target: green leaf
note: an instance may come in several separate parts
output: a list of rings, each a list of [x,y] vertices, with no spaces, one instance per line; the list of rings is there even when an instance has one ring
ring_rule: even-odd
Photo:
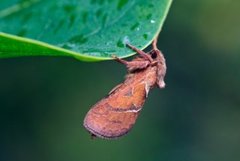
[[[111,59],[111,55],[113,54],[119,57],[126,57],[135,54],[124,45],[128,43],[142,49],[149,45],[154,38],[160,31],[170,6],[172,0],[83,0],[1,0],[0,9],[0,58],[23,56],[72,56],[81,60],[89,61],[104,60]]]

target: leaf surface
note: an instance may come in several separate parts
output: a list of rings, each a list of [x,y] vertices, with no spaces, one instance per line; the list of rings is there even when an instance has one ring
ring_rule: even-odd
[[[151,0],[149,1],[143,0],[58,0],[1,0],[0,9],[0,58],[24,56],[72,56],[78,59],[88,61],[104,60],[111,59],[111,55],[113,54],[119,57],[127,57],[134,54],[132,50],[128,49],[125,44],[129,43],[137,47],[142,49],[149,45],[154,38],[160,31],[170,6],[172,0]]]

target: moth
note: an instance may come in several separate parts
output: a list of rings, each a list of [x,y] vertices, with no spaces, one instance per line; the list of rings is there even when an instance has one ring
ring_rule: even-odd
[[[165,59],[162,53],[157,47],[157,37],[152,43],[152,48],[153,48],[150,52],[146,53],[129,44],[125,44],[134,51],[138,53],[138,56],[131,61],[127,61],[114,56],[115,60],[123,64],[127,67],[128,73],[126,77],[124,82],[118,85],[110,91],[108,95],[93,106],[88,112],[85,117],[84,122],[84,127],[94,136],[107,139],[112,139],[117,138],[126,134],[130,131],[135,123],[138,116],[142,108],[150,90],[151,89],[156,86],[160,88],[164,88],[165,86],[164,78],[166,73],[166,68]]]

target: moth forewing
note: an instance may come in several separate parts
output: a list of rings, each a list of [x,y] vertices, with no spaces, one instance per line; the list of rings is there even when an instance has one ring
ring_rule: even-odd
[[[145,101],[148,89],[145,89],[153,86],[156,80],[156,75],[154,79],[149,79],[149,77],[154,77],[154,68],[151,67],[145,70],[136,73],[127,79],[119,86],[109,95],[105,98],[100,101],[95,105],[91,109],[87,114],[85,118],[84,123],[85,128],[93,134],[99,137],[106,138],[116,138],[121,136],[129,132],[129,131],[135,123]]]

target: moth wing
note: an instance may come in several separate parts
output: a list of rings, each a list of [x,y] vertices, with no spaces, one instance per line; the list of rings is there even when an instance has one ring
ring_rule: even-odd
[[[113,94],[103,99],[93,106],[87,114],[84,120],[84,124],[85,128],[93,134],[99,137],[106,138],[110,139],[117,138],[129,132],[129,131],[134,125],[146,98],[145,83],[137,83],[131,82],[134,84],[128,85],[122,84]]]
[[[88,114],[85,118],[84,123],[85,128],[90,132],[95,135],[102,138],[108,138],[110,139],[117,138],[125,134],[127,134],[132,127],[134,125],[139,113],[127,112],[129,113],[121,113],[114,111],[109,111],[107,108],[103,107],[103,109],[99,109],[95,108],[90,110]],[[102,114],[98,113],[102,111]]]

